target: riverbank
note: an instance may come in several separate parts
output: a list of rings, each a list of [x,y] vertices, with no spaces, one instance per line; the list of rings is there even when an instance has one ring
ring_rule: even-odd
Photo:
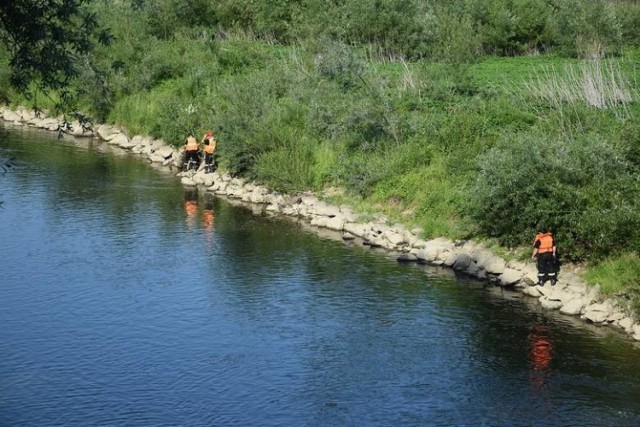
[[[496,286],[513,288],[538,301],[544,309],[557,310],[563,314],[578,317],[589,323],[615,328],[640,341],[640,325],[621,301],[602,297],[597,286],[590,288],[571,266],[563,266],[557,285],[535,286],[536,270],[534,264],[502,259],[480,243],[469,241],[454,241],[444,238],[426,240],[419,238],[420,230],[409,230],[399,224],[390,225],[387,218],[380,214],[369,220],[365,220],[349,206],[332,206],[314,194],[290,195],[280,194],[260,185],[219,172],[208,174],[197,172],[178,172],[183,186],[198,187],[215,194],[258,206],[265,213],[296,218],[319,230],[329,229],[342,234],[342,240],[349,241],[359,239],[363,244],[373,248],[380,248],[395,254],[399,262],[413,262],[448,267],[459,273],[485,281]],[[179,171],[180,163],[180,152],[162,141],[138,135],[130,137],[127,132],[110,125],[100,125],[94,130],[85,129],[78,123],[72,123],[65,133],[77,137],[97,138],[104,142],[138,154],[149,163]],[[62,124],[61,119],[40,117],[32,111],[21,108],[14,110],[4,107],[0,111],[0,117],[8,122],[58,132]]]

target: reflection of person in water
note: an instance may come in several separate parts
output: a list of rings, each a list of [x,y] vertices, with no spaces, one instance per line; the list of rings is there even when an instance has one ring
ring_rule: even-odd
[[[185,201],[184,205],[187,216],[191,218],[197,215],[198,210],[197,203],[195,200],[185,200]]]
[[[548,327],[541,325],[535,325],[529,336],[530,344],[530,349],[529,356],[531,368],[530,375],[531,384],[536,388],[543,388],[546,384],[551,375],[552,347]]]
[[[186,222],[189,227],[193,226],[198,213],[198,206],[196,200],[185,199],[184,204],[184,208],[186,216]]]
[[[212,209],[205,209],[203,212],[203,224],[205,229],[211,231],[213,228],[215,217]]]
[[[212,240],[213,235],[213,231],[215,216],[213,211],[214,210],[208,207],[204,209],[202,218],[203,220],[203,224],[207,245],[210,245]]]

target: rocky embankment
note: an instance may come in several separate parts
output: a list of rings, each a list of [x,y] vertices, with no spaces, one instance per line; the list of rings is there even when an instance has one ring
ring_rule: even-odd
[[[619,300],[603,298],[597,287],[590,287],[568,266],[564,266],[556,285],[536,286],[537,274],[534,264],[515,261],[507,261],[480,244],[472,241],[456,242],[443,238],[427,240],[419,238],[420,230],[409,230],[398,224],[390,225],[386,217],[379,215],[372,220],[365,221],[348,206],[334,206],[326,203],[313,194],[295,196],[279,194],[259,185],[220,172],[208,173],[200,171],[178,172],[184,186],[196,187],[212,193],[263,207],[266,212],[300,219],[319,229],[329,229],[341,233],[344,240],[361,239],[363,244],[395,252],[399,262],[414,262],[448,267],[456,271],[488,282],[497,286],[510,287],[538,300],[542,307],[572,316],[577,316],[589,323],[616,328],[626,333],[634,339],[640,341],[640,325]],[[129,136],[125,131],[109,125],[100,125],[94,130],[83,129],[79,123],[72,123],[66,133],[78,137],[92,137],[138,154],[148,162],[179,170],[180,164],[180,151],[159,140],[142,136]],[[20,108],[13,110],[3,106],[0,110],[0,117],[9,122],[59,132],[61,119],[38,117],[34,112]]]

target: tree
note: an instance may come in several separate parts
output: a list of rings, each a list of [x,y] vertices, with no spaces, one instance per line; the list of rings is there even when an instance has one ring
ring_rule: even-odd
[[[96,42],[106,45],[111,42],[111,36],[108,31],[100,28],[95,14],[90,12],[87,7],[89,0],[0,0],[0,38],[9,51],[10,81],[11,85],[29,96],[29,89],[34,87],[45,92],[49,90],[58,91],[63,102],[69,95],[70,82],[79,74],[78,61],[90,53]]]

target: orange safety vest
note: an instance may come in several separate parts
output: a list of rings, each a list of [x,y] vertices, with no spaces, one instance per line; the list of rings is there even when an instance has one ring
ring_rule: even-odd
[[[554,244],[553,239],[553,235],[550,233],[538,233],[534,241],[534,246],[537,241],[540,241],[540,245],[537,252],[540,253],[552,252]]]
[[[209,154],[213,154],[215,152],[216,148],[216,141],[212,139],[210,139],[209,142],[209,144],[204,146],[204,151]]]
[[[187,141],[185,149],[187,151],[198,151],[198,144],[195,138],[194,137],[190,137],[186,139],[188,140]]]

